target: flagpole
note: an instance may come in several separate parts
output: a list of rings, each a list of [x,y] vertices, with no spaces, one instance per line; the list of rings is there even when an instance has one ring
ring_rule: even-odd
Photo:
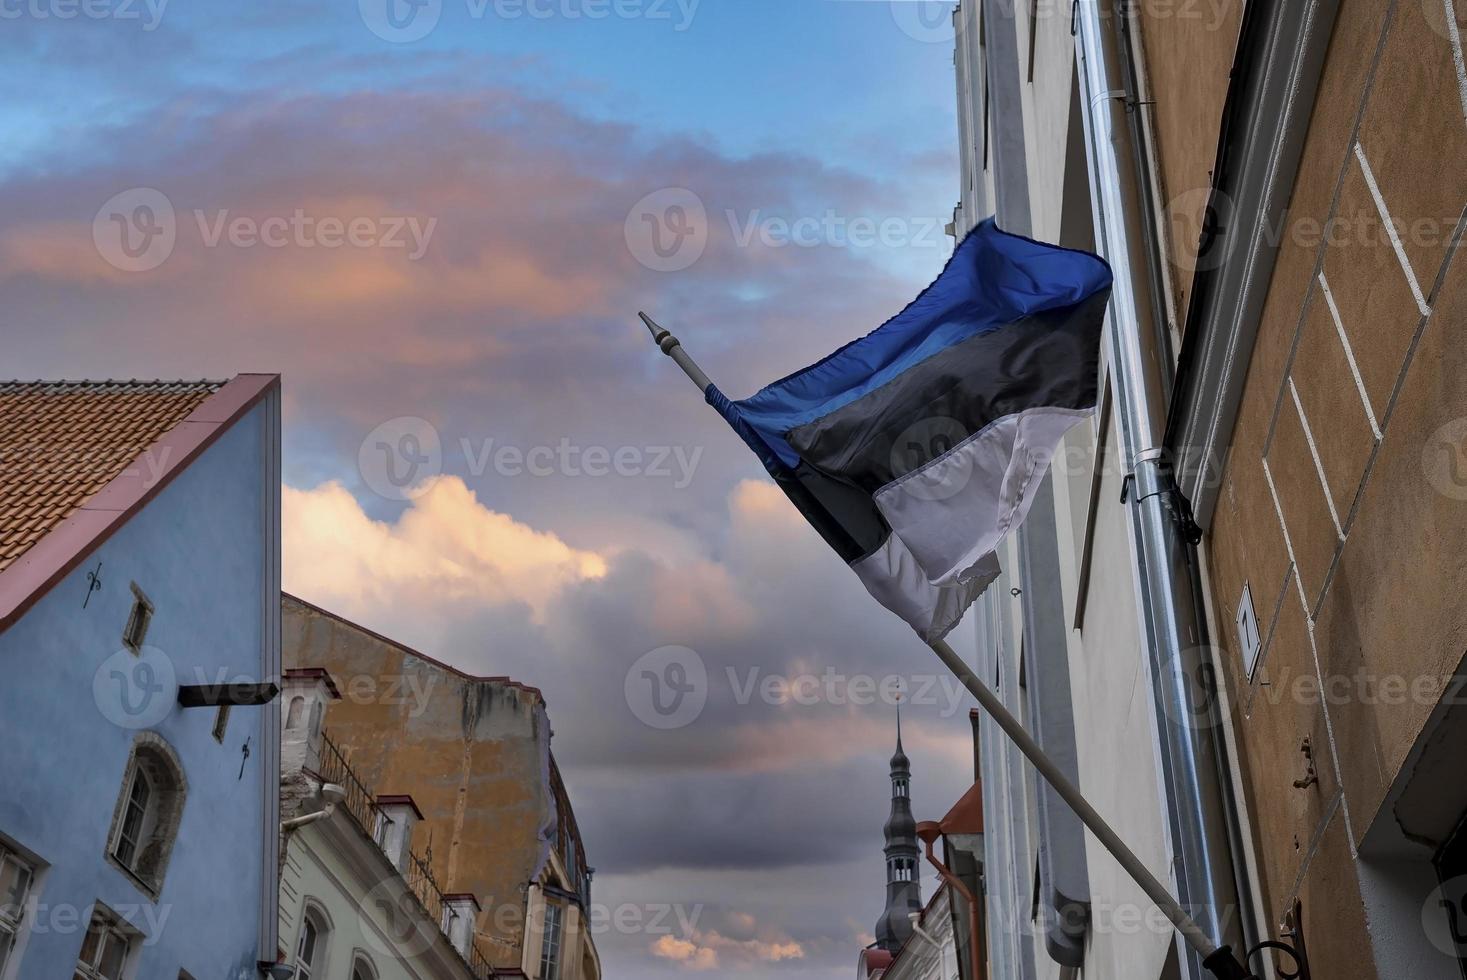
[[[928,645],[1028,760],[1156,906],[1163,912],[1191,947],[1203,958],[1204,964],[1219,980],[1251,980],[1246,967],[1236,959],[1230,948],[1213,941],[1096,810],[976,672],[941,638]],[[710,380],[672,334],[641,311],[639,315],[663,353],[672,358],[703,392],[711,385]]]

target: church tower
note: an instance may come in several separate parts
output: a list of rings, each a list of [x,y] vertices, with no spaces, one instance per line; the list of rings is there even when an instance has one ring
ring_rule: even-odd
[[[891,760],[890,775],[892,790],[890,814],[885,826],[886,888],[886,906],[875,928],[876,948],[896,953],[914,930],[908,913],[919,912],[922,908],[918,870],[919,852],[915,821],[911,811],[910,790],[910,763],[902,748],[900,718],[898,707],[896,752]]]

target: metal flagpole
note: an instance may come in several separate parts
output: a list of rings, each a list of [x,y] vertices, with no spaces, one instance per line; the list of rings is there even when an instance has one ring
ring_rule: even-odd
[[[1246,968],[1234,956],[1232,950],[1213,941],[1110,826],[980,677],[942,638],[928,645],[961,682],[1040,774],[1055,790],[1133,880],[1168,918],[1190,946],[1203,958],[1204,965],[1221,980],[1251,980]],[[673,359],[700,389],[706,391],[711,382],[673,335],[642,312],[640,316],[663,353]]]

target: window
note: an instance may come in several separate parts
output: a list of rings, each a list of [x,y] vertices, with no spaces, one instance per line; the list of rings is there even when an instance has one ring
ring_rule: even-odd
[[[152,604],[136,583],[132,583],[131,588],[134,598],[134,603],[122,639],[125,646],[136,652],[143,646],[154,609]]]
[[[309,980],[324,977],[326,939],[329,934],[324,918],[314,909],[308,909],[305,914],[297,945],[294,980]]]
[[[229,717],[231,705],[227,704],[222,704],[217,707],[216,716],[212,731],[212,735],[215,741],[222,744],[226,733]]]
[[[300,727],[303,720],[305,701],[304,696],[296,696],[290,703],[287,714],[286,729],[295,729]]]
[[[34,875],[34,869],[32,865],[4,846],[0,844],[0,974],[3,974],[19,935],[26,908],[26,903]]]
[[[909,796],[908,781],[903,778],[899,778],[894,781],[895,795],[899,798],[905,798]]]
[[[152,797],[152,789],[145,769],[138,767],[133,770],[131,784],[124,809],[123,820],[114,854],[122,864],[131,869],[135,866],[146,823],[150,822],[150,805]]]
[[[351,976],[351,980],[377,980],[377,973],[365,956],[358,954],[353,966]]]
[[[187,785],[180,765],[170,746],[154,732],[141,732],[137,737],[125,771],[118,803],[115,808],[107,855],[110,861],[124,871],[154,897],[160,893],[168,861],[180,824]]]
[[[560,972],[560,960],[562,940],[561,930],[562,908],[557,902],[547,902],[545,906],[544,921],[544,931],[539,976],[541,980],[559,980]]]
[[[105,909],[98,907],[94,911],[83,942],[73,980],[120,980],[129,956],[132,938],[124,929],[119,919]]]
[[[378,847],[386,851],[390,833],[390,829],[394,822],[385,812],[378,810],[376,814],[375,825],[373,837]]]

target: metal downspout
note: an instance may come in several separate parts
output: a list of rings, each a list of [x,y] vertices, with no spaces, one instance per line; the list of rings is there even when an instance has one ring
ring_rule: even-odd
[[[1127,48],[1123,0],[1078,0],[1076,11],[1077,47],[1097,245],[1114,270],[1108,351],[1126,475],[1125,488],[1143,633],[1147,642],[1176,896],[1207,933],[1236,949],[1245,948],[1240,928],[1240,898],[1230,841],[1221,738],[1213,700],[1195,696],[1211,687],[1198,681],[1217,677],[1208,647],[1189,540],[1184,539],[1182,501],[1172,481],[1163,449],[1167,404],[1164,395],[1172,365],[1157,318],[1156,255],[1145,221],[1150,216],[1134,124]],[[1200,957],[1179,943],[1183,977],[1198,980],[1206,976]]]

